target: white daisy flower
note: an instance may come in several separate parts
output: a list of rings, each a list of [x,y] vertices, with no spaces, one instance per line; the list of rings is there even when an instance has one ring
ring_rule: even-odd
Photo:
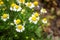
[[[18,11],[16,12],[21,11],[22,8],[19,6],[13,3],[10,8],[10,10],[16,11]]]
[[[47,13],[47,10],[43,8],[41,8],[40,12],[43,13]]]
[[[20,24],[21,22],[21,20],[19,19],[15,19],[14,22],[16,25]]]
[[[37,12],[33,12],[32,17],[33,15],[37,17],[39,16],[39,13]]]
[[[30,2],[25,3],[26,6],[32,9],[33,7],[34,9],[34,4]]]
[[[18,11],[16,12],[21,11],[22,8],[20,6],[16,5],[14,8],[14,11]]]
[[[8,19],[9,19],[9,14],[3,14],[1,17],[2,20],[5,21]]]
[[[10,10],[14,10],[14,7],[17,5],[14,3],[12,3],[10,9]]]
[[[25,29],[26,28],[22,25],[17,25],[16,27],[16,31],[19,32],[23,32]]]
[[[31,23],[37,24],[38,20],[39,22],[39,17],[37,17],[33,15],[33,16],[29,18],[30,23],[33,22]]]
[[[42,23],[46,24],[47,23],[47,19],[45,18],[43,18],[42,21]]]
[[[23,3],[24,5],[25,1],[26,0],[17,0],[17,3],[20,3],[18,4]]]

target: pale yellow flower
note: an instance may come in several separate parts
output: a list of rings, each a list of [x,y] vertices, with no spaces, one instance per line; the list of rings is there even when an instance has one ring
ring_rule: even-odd
[[[3,14],[1,17],[2,20],[5,21],[8,19],[9,19],[9,14]]]
[[[43,13],[47,13],[47,10],[43,8],[41,8],[40,12]]]
[[[29,19],[30,23],[33,22],[31,23],[37,24],[38,20],[39,22],[39,17],[37,17],[33,15],[33,17],[32,15]]]
[[[33,7],[34,9],[34,4],[30,2],[25,3],[26,6],[32,9]]]
[[[47,18],[43,18],[42,21],[42,23],[45,23],[43,24],[47,23]]]
[[[19,32],[23,32],[25,29],[26,28],[22,25],[17,25],[16,27],[16,31]]]
[[[18,5],[17,5],[14,3],[12,3],[10,9],[10,10],[14,11],[18,11],[16,12],[21,11],[22,8]]]
[[[22,3],[24,4],[25,2],[25,0],[17,0],[17,1],[19,4]]]
[[[19,10],[20,12],[22,8],[20,6],[16,5],[14,9],[14,10],[18,12]]]
[[[12,2],[11,7],[14,8],[16,4],[14,2],[13,4]]]
[[[14,3],[12,3],[10,9],[10,10],[14,10],[14,7],[17,5]]]
[[[21,20],[19,19],[15,19],[14,22],[16,25],[20,24],[21,22]]]
[[[33,15],[37,17],[39,16],[39,13],[38,12],[34,12],[32,15],[33,17]]]

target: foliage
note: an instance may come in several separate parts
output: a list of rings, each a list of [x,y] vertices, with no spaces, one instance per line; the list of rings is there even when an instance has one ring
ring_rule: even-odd
[[[40,14],[38,11],[34,10],[35,7],[39,7],[40,8],[40,6],[38,5],[38,2],[36,1],[34,2],[34,0],[25,0],[25,1],[24,0],[23,1],[21,0],[21,1],[17,1],[17,0],[0,0],[0,40],[45,40],[47,38],[47,33],[43,32],[43,27],[47,26],[48,22],[47,21],[48,21],[47,17],[43,17],[44,14],[46,14],[47,12],[46,9],[43,8],[41,8]],[[28,2],[29,3],[31,2],[31,4],[26,4]],[[35,14],[35,13],[37,13]],[[29,19],[31,19],[29,20]],[[22,26],[24,26],[22,27]],[[20,3],[19,3],[20,2]],[[32,4],[33,4],[33,5]],[[32,6],[31,5],[32,5]],[[20,8],[19,7],[20,7]],[[9,18],[8,17],[9,17]],[[15,20],[15,21],[14,20]]]

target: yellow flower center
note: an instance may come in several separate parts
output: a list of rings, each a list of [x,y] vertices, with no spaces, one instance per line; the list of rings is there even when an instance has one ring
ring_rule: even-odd
[[[14,8],[16,4],[14,3],[10,5],[12,6],[10,7]]]
[[[27,6],[30,7],[31,5],[31,3],[28,3]]]
[[[18,19],[16,20],[16,24],[18,24],[22,22],[20,21],[22,20]]]
[[[35,15],[36,17],[40,15],[36,12],[34,15]]]
[[[36,21],[37,20],[35,16],[33,16],[32,19],[34,21]]]
[[[22,3],[24,3],[26,1],[24,0],[18,0]]]
[[[16,5],[15,8],[18,9],[19,7],[20,6]]]
[[[47,19],[45,18],[42,20],[47,21]]]
[[[2,18],[3,17],[5,20],[8,16],[8,14],[3,14]]]
[[[22,30],[23,26],[22,28],[22,25],[18,25],[17,28],[20,30]]]
[[[34,3],[35,6],[38,6],[38,2],[36,0]]]
[[[3,1],[0,1],[0,5],[3,5],[4,4]]]

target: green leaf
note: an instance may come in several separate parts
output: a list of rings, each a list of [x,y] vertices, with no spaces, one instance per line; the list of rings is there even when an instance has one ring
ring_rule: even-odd
[[[40,28],[39,26],[35,32],[38,37],[41,37],[42,30],[41,26]]]

